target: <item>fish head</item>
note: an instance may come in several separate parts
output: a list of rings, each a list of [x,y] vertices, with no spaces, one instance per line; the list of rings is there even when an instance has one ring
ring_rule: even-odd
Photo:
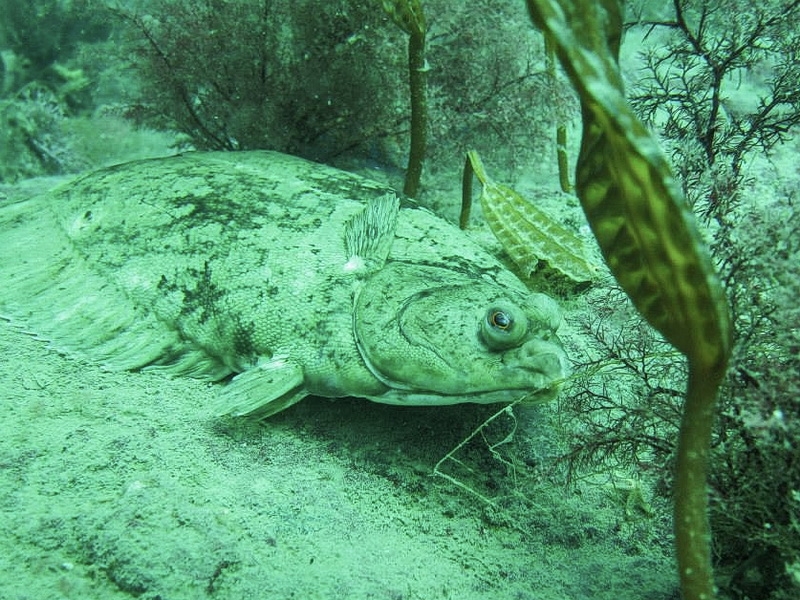
[[[519,399],[542,401],[554,398],[565,375],[567,360],[556,333],[561,321],[561,313],[555,301],[547,296],[497,284],[488,277],[463,271],[407,263],[389,262],[366,282],[356,295],[354,307],[354,334],[363,361],[375,377],[388,387],[388,391],[370,399],[391,404],[438,405],[472,402],[481,403],[512,402]]]

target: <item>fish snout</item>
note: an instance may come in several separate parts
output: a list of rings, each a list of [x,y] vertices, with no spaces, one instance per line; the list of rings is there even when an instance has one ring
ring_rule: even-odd
[[[547,379],[551,382],[565,377],[567,370],[567,360],[566,355],[561,345],[556,338],[549,340],[545,340],[536,338],[525,342],[519,349],[516,359],[519,368],[531,373]]]

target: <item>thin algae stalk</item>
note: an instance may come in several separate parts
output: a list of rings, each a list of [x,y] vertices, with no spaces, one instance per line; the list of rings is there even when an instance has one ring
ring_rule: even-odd
[[[427,25],[421,0],[383,0],[383,8],[396,24],[409,36],[408,57],[410,101],[411,112],[409,157],[403,192],[407,196],[415,198],[418,194],[427,143],[427,76],[428,68],[425,55]]]

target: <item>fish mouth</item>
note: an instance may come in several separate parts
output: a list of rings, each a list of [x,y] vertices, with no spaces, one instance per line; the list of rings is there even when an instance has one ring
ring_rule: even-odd
[[[545,388],[537,390],[525,389],[527,390],[508,389],[483,392],[455,394],[443,394],[430,391],[391,388],[381,395],[367,396],[369,400],[385,404],[415,406],[444,406],[465,403],[485,404],[540,403],[548,402],[556,398],[560,390],[561,382],[559,381]]]

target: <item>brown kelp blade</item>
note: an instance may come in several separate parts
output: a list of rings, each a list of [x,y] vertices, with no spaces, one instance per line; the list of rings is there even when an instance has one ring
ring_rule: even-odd
[[[576,173],[576,188],[586,215],[612,273],[648,322],[689,359],[689,378],[677,454],[674,493],[676,546],[682,594],[685,600],[710,600],[715,597],[707,516],[706,473],[717,389],[725,371],[731,347],[730,316],[722,289],[691,212],[674,179],[663,153],[625,101],[617,62],[622,26],[622,8],[619,0],[527,0],[533,21],[555,42],[560,59],[580,97],[583,121],[583,135]]]
[[[622,29],[618,2],[528,0],[537,23],[555,41],[561,60],[581,98],[584,130],[576,175],[576,187],[585,213],[611,271],[648,322],[693,362],[724,369],[730,349],[730,326],[727,304],[720,284],[691,212],[657,142],[635,116],[625,100],[616,59]]]
[[[509,187],[496,183],[488,176],[477,152],[473,150],[467,153],[466,171],[471,170],[483,186],[480,198],[483,215],[490,228],[517,267],[527,276],[537,272],[541,261],[576,283],[589,282],[597,277],[597,268],[586,259],[582,241],[571,231]],[[471,173],[465,173],[465,179],[471,177]]]

